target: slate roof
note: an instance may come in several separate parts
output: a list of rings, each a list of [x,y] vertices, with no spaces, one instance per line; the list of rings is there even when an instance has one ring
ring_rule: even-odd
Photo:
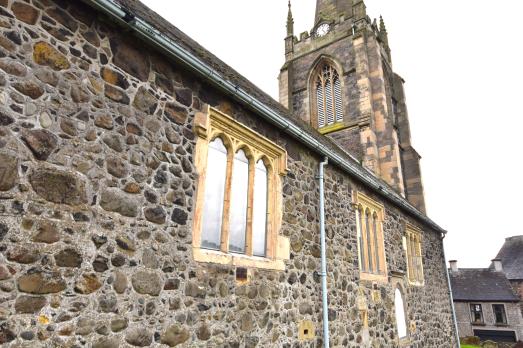
[[[516,237],[507,238],[504,244],[500,250],[496,258],[501,259],[503,267],[503,271],[506,275],[509,280],[523,280],[523,236],[514,236]]]
[[[454,301],[466,301],[491,302],[495,301],[508,302],[519,302],[519,300],[513,292],[510,284],[504,273],[488,269],[459,269],[458,272],[449,271]]]

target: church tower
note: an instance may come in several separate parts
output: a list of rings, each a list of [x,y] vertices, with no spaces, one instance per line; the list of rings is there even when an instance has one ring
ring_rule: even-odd
[[[367,168],[386,182],[421,211],[425,212],[424,195],[419,161],[420,157],[411,144],[410,129],[402,78],[393,71],[387,31],[383,19],[371,21],[366,12],[364,0],[317,0],[314,26],[311,31],[295,36],[293,19],[290,1],[287,22],[287,36],[285,40],[285,63],[279,75],[280,101],[294,116],[307,122],[321,133],[333,139],[339,146],[359,160]]]

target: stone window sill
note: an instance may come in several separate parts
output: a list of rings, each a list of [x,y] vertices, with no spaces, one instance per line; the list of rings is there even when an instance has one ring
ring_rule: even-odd
[[[333,132],[338,131],[343,129],[348,128],[345,124],[344,122],[338,122],[333,124],[332,124],[318,129],[319,132],[324,135]]]
[[[409,285],[416,287],[424,287],[425,283],[424,285],[424,282],[409,281]]]
[[[375,282],[384,283],[388,283],[388,278],[386,274],[376,274],[370,273],[360,272],[360,279],[363,280]]]
[[[196,262],[217,264],[226,265],[237,267],[254,268],[281,271],[285,271],[285,263],[283,258],[279,258],[271,259],[262,257],[250,256],[238,254],[230,254],[219,251],[204,249],[193,247],[193,257]]]

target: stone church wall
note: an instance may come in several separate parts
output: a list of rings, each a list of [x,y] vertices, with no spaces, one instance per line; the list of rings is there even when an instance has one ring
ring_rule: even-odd
[[[242,107],[157,54],[144,43],[117,28],[78,1],[38,0],[26,1],[0,0],[0,343],[10,347],[117,347],[121,346],[254,347],[316,347],[321,344],[320,253],[318,231],[318,190],[316,177],[319,158]],[[192,130],[193,116],[207,104],[217,108],[286,148],[289,155],[289,174],[285,177],[282,234],[291,239],[291,257],[284,272],[253,270],[249,283],[237,284],[233,267],[194,263],[192,258],[191,231],[197,174],[192,161],[196,138]],[[371,340],[374,347],[397,347],[393,309],[394,289],[389,283],[373,285],[359,280],[355,214],[350,206],[352,190],[360,190],[378,199],[335,167],[326,168],[326,203],[328,242],[330,321],[333,347],[363,347]],[[389,274],[404,274],[406,265],[402,242],[405,220],[423,229],[425,287],[407,287],[405,294],[413,346],[450,348],[453,334],[440,236],[384,202],[386,210],[384,230]],[[313,322],[315,339],[298,343],[298,326],[306,320]],[[357,306],[363,300],[368,304],[368,340]]]

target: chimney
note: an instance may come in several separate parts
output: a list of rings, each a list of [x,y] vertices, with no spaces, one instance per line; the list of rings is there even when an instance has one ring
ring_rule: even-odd
[[[503,272],[503,268],[502,261],[501,259],[493,259],[492,262],[494,266],[495,271],[498,272]]]
[[[454,273],[459,271],[457,263],[459,261],[455,260],[451,260],[450,262],[449,260],[451,271]]]

